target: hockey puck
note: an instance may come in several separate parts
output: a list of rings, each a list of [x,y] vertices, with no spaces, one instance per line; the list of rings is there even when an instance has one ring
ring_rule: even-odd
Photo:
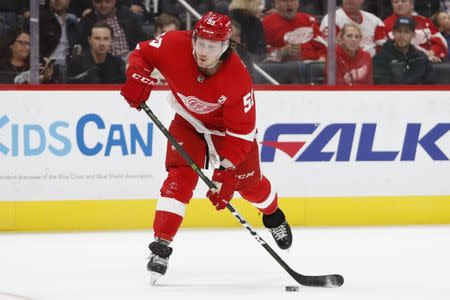
[[[298,292],[299,290],[299,286],[285,286],[285,291],[288,292]]]

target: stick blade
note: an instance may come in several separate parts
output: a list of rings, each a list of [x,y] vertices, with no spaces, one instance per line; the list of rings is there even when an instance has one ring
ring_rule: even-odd
[[[304,286],[315,287],[325,287],[336,288],[342,286],[344,282],[344,279],[342,275],[336,274],[316,276],[310,276],[296,273],[290,275],[300,284]]]

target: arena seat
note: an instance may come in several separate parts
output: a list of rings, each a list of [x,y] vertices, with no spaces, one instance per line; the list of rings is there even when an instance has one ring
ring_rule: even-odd
[[[435,85],[436,84],[450,84],[450,62],[441,62],[437,63],[433,63],[433,73],[432,79]]]
[[[315,85],[320,85],[324,83],[324,79],[325,63],[323,62],[310,62],[306,64],[306,66],[305,70],[306,74],[304,75],[306,84]]]
[[[303,83],[301,77],[299,66],[296,62],[262,62],[257,64],[261,68],[281,84],[298,84]],[[255,71],[254,83],[259,84],[265,84],[270,82],[262,76],[259,72]]]

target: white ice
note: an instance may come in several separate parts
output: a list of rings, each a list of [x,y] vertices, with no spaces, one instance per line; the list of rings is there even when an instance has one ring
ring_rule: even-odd
[[[173,245],[174,250],[166,276],[162,277],[157,286],[149,286],[149,274],[146,270],[148,251],[147,245],[152,239],[152,231],[95,232],[91,233],[0,233],[0,299],[83,300],[87,299],[108,300],[224,299],[233,300],[247,299],[272,300],[282,299],[335,300],[381,300],[392,299],[425,300],[450,299],[450,226],[409,226],[405,227],[378,227],[294,228],[294,244],[289,253],[277,250],[291,267],[299,273],[316,274],[341,273],[345,278],[345,284],[339,288],[314,288],[300,287],[300,292],[284,292],[284,285],[297,285],[269,254],[242,228],[230,230],[180,230]],[[258,229],[259,234],[275,249],[272,239],[266,229]]]

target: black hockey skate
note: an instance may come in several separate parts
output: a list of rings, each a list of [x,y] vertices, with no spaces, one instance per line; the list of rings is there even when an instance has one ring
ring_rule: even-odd
[[[151,274],[151,284],[154,285],[158,279],[166,273],[168,265],[169,257],[172,253],[173,249],[167,245],[171,242],[157,238],[154,242],[150,243],[149,248],[152,253],[150,255],[150,259],[147,265],[147,269]]]
[[[285,250],[291,247],[292,243],[292,233],[289,225],[285,218],[284,213],[278,208],[273,214],[269,215],[263,215],[263,223],[266,228],[268,228],[275,240],[279,248]]]

